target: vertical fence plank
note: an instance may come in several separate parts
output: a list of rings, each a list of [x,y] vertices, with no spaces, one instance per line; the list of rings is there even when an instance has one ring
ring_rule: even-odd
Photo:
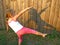
[[[22,11],[25,7],[24,8],[25,3],[23,2],[26,0],[21,0],[20,5],[21,3],[21,9]],[[22,20],[21,20],[24,26],[24,12],[22,15]]]
[[[2,27],[5,28],[5,19],[6,7],[6,0],[2,0],[2,13],[3,11],[2,18]]]
[[[44,29],[45,27],[48,31],[49,27],[50,26],[46,26],[51,24],[49,24],[49,19],[51,6],[51,0],[46,0],[44,6],[45,7],[41,10],[44,10],[43,13],[42,13],[44,17],[43,16],[43,20],[45,24],[44,25]]]
[[[29,21],[28,27],[32,28],[33,26],[32,25],[33,25],[33,23],[31,19],[31,15],[29,14],[29,17],[28,17],[30,21]],[[30,0],[28,1],[28,6],[30,7],[30,6],[33,6],[34,7],[33,5],[33,2],[34,0]],[[32,27],[31,26],[32,26]]]
[[[24,9],[24,0],[18,0],[17,2],[18,6],[16,6],[20,9],[17,10],[18,13]],[[21,22],[23,26],[24,24],[24,14],[22,14],[19,18],[20,24]]]
[[[58,9],[59,7],[58,12],[59,10],[58,18],[56,26],[56,28],[59,32],[60,30],[60,2],[59,4],[60,0],[58,0]]]
[[[53,24],[53,20],[55,15],[55,12],[56,0],[52,0],[51,6],[50,15],[49,20],[49,24],[53,25],[51,24]]]
[[[42,7],[42,0],[39,0],[37,3],[38,7],[37,11],[38,10],[39,13],[41,11]]]
[[[55,13],[53,23],[54,26],[56,27],[57,22],[59,13],[59,2],[60,1],[56,0],[56,4]]]
[[[20,0],[16,0],[17,6],[18,11],[17,9],[18,13],[20,10]]]
[[[46,7],[47,0],[43,1],[45,0],[42,0],[42,7],[41,12],[42,10],[40,17],[41,17],[41,26],[43,27],[39,27],[42,29],[40,30],[45,30],[42,28],[46,25],[45,22],[45,18],[46,14],[45,16],[46,10],[43,8],[47,8]],[[45,11],[42,11],[43,9]]]
[[[4,28],[4,25],[3,22],[4,24],[3,19],[4,21],[3,17],[4,19],[3,14],[3,1],[0,1],[0,29],[3,28]]]
[[[34,29],[38,28],[36,26],[37,18],[37,14],[36,14],[38,11],[38,7],[37,9],[38,5],[38,0],[34,0],[36,1],[33,1],[33,6],[35,10],[33,11],[36,11],[35,15],[34,13],[32,18],[34,18],[33,22],[32,20],[32,25]],[[35,20],[35,21],[34,22],[34,20]]]
[[[43,1],[45,0],[42,0],[42,8],[43,10],[46,6],[46,1],[48,0]],[[41,14],[41,18],[44,20],[45,15],[45,11]]]
[[[14,9],[14,3],[12,2],[15,2],[10,0],[10,8],[13,9]]]
[[[50,11],[51,5],[51,0],[47,0],[46,2],[46,6],[45,9],[46,7],[45,12],[45,18],[44,18],[47,23],[49,22]]]
[[[24,15],[24,26],[27,26],[28,21],[27,23],[25,22],[29,19],[29,15],[28,14],[29,10],[25,12]],[[24,5],[25,3],[24,8],[28,8],[28,0],[25,0]]]

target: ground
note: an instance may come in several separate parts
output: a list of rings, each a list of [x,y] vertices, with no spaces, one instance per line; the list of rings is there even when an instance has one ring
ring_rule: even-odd
[[[58,32],[55,30],[53,30],[53,33],[49,34],[44,38],[43,37],[30,34],[23,35],[23,41],[21,45],[60,45],[60,32]],[[7,32],[6,30],[0,30],[0,45],[18,45],[18,41],[17,43],[18,40],[17,35],[12,31]]]

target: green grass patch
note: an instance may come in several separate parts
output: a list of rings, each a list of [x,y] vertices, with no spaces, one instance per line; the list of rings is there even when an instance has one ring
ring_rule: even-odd
[[[23,35],[23,41],[21,45],[60,45],[60,32],[55,31],[57,30],[52,30],[54,31],[50,34],[49,34],[44,38],[40,36],[29,34]],[[18,45],[18,39],[16,34],[11,30],[8,32],[5,31],[7,30],[1,30],[0,33],[0,45]]]

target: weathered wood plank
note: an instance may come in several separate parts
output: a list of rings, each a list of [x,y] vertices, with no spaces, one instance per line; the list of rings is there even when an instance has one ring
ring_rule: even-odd
[[[53,24],[53,20],[55,15],[55,10],[56,4],[56,0],[52,0],[51,6],[50,15],[49,20],[49,24],[53,25],[51,24]]]

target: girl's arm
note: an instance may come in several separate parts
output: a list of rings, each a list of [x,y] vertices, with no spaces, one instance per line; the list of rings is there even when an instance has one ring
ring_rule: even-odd
[[[31,8],[33,7],[29,7],[23,10],[13,17],[15,21],[19,16],[20,16],[26,11],[30,9]]]

